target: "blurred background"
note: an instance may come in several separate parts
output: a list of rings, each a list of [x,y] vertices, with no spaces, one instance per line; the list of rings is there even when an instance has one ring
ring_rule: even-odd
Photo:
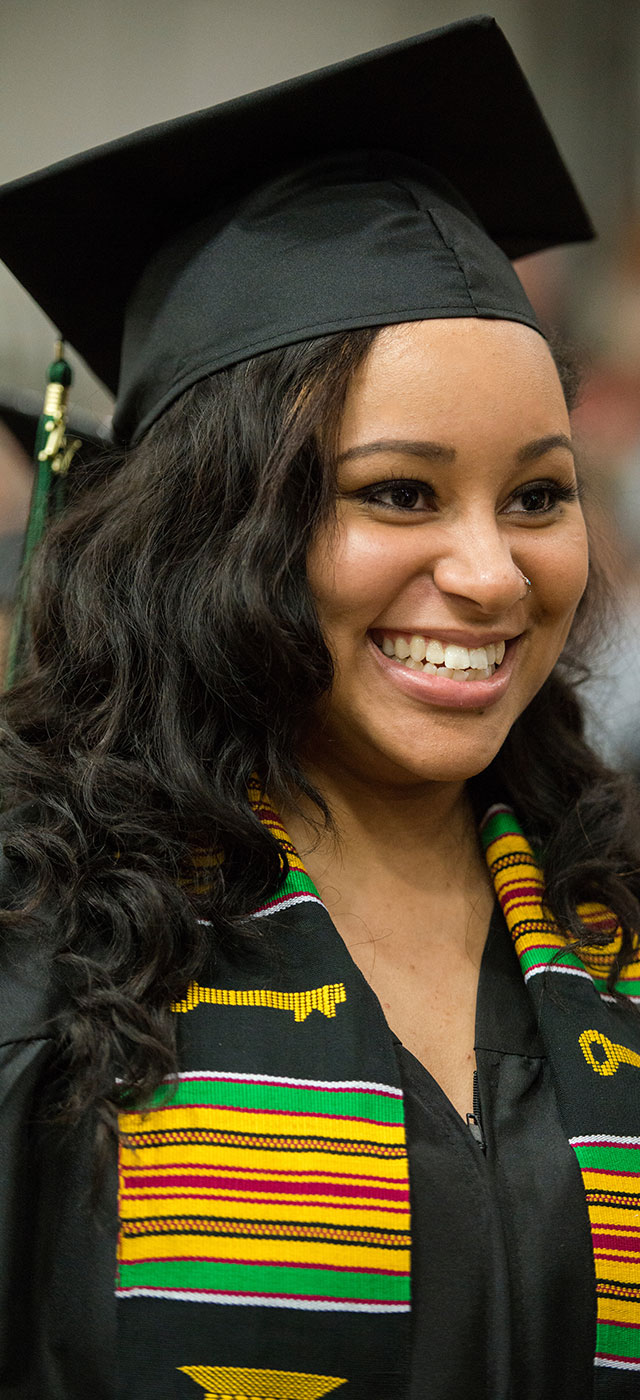
[[[595,660],[596,678],[589,688],[592,738],[609,758],[640,770],[640,0],[494,0],[487,8],[503,27],[535,91],[599,232],[597,244],[534,256],[517,266],[540,317],[577,351],[585,378],[574,418],[593,536],[613,581],[616,605]],[[148,0],[144,7],[127,0],[1,0],[0,181],[5,182],[78,151],[154,123],[478,12],[478,5],[456,0],[178,0]],[[0,654],[11,606],[30,492],[31,472],[27,451],[29,413],[38,406],[55,330],[7,271],[0,264]],[[105,426],[112,407],[107,393],[70,351],[75,373],[74,405]]]

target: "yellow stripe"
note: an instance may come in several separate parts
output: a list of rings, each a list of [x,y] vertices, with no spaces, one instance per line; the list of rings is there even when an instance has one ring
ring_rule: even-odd
[[[356,1207],[337,1208],[335,1201],[332,1205],[302,1203],[298,1200],[279,1201],[273,1204],[252,1200],[224,1200],[208,1196],[174,1195],[160,1198],[145,1195],[144,1199],[136,1199],[125,1193],[120,1200],[120,1214],[122,1219],[151,1219],[190,1214],[223,1219],[300,1221],[303,1216],[305,1222],[364,1228],[389,1229],[394,1231],[406,1229],[409,1221],[409,1209],[393,1212],[369,1209],[366,1202]]]
[[[364,1269],[381,1268],[400,1275],[409,1271],[411,1253],[407,1250],[394,1250],[358,1245],[337,1245],[331,1242],[298,1241],[286,1239],[267,1240],[241,1237],[198,1235],[193,1234],[138,1237],[121,1237],[120,1259],[122,1263],[131,1263],[141,1259],[186,1258],[233,1260],[239,1258],[270,1263],[330,1265]]]
[[[271,1176],[293,1171],[301,1178],[306,1173],[327,1172],[340,1173],[340,1178],[364,1176],[382,1178],[378,1185],[407,1183],[407,1163],[403,1158],[381,1158],[323,1151],[296,1152],[274,1151],[258,1147],[251,1148],[184,1144],[177,1144],[164,1147],[129,1149],[123,1146],[121,1152],[121,1164],[129,1170],[148,1171],[158,1167],[183,1172],[186,1166],[206,1166],[224,1170],[253,1169]]]
[[[205,1129],[227,1132],[248,1132],[270,1136],[286,1136],[298,1139],[310,1135],[330,1140],[337,1138],[358,1141],[368,1141],[404,1145],[404,1127],[400,1124],[381,1124],[368,1121],[333,1117],[303,1116],[296,1113],[243,1112],[232,1108],[222,1107],[181,1105],[167,1108],[156,1114],[153,1110],[145,1115],[134,1113],[122,1113],[119,1120],[121,1133],[134,1136],[136,1132],[148,1132],[156,1130]]]
[[[608,1320],[612,1322],[640,1324],[640,1302],[630,1300],[616,1299],[600,1296],[598,1300],[598,1321]]]
[[[623,1176],[617,1173],[596,1172],[584,1167],[582,1173],[585,1187],[587,1191],[610,1192],[615,1192],[633,1197],[638,1195],[638,1176],[635,1172],[629,1176]],[[640,1216],[632,1223],[640,1223]]]
[[[615,1229],[615,1233],[624,1234],[625,1230],[625,1221],[621,1222],[621,1206],[595,1203],[588,1203],[589,1216],[592,1228]],[[627,1230],[633,1225],[640,1226],[640,1211],[628,1211],[622,1206],[622,1213],[629,1216],[626,1226]]]
[[[640,1263],[640,1247],[637,1249],[626,1247],[623,1250],[614,1248],[605,1248],[597,1245],[594,1249],[594,1255],[604,1263],[608,1262],[612,1267],[612,1271],[615,1275],[617,1268],[617,1263],[622,1253],[626,1261]],[[640,1285],[640,1275],[637,1275],[634,1281]]]
[[[628,1263],[620,1259],[613,1261],[609,1258],[601,1259],[598,1251],[595,1255],[595,1271],[597,1279],[608,1280],[623,1284],[633,1284],[638,1285],[639,1278],[638,1261]]]

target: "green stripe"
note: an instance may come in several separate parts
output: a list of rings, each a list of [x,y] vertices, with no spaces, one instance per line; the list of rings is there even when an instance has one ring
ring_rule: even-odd
[[[612,1355],[623,1359],[636,1360],[640,1359],[640,1327],[631,1326],[626,1327],[615,1324],[603,1323],[598,1323],[597,1328],[596,1354]],[[602,1300],[602,1304],[606,1307],[606,1300]]]
[[[304,871],[292,869],[280,886],[273,897],[275,899],[279,899],[291,894],[302,893],[306,893],[314,895],[319,898],[317,889],[308,874]]]
[[[635,979],[633,978],[622,979],[621,977],[615,985],[615,990],[623,995],[634,996],[640,996],[640,978]],[[608,991],[607,984],[605,979],[593,978],[594,982],[599,991]]]
[[[190,1106],[199,1104],[253,1109],[268,1112],[276,1111],[297,1114],[303,1113],[362,1119],[374,1123],[400,1125],[404,1122],[402,1098],[370,1091],[355,1093],[348,1090],[341,1092],[311,1088],[290,1087],[271,1083],[265,1084],[243,1081],[229,1082],[223,1079],[204,1079],[180,1079],[175,1086],[164,1086],[155,1093],[151,1101],[150,1107]]]
[[[547,945],[543,942],[538,947],[534,948],[523,949],[519,954],[520,965],[525,973],[532,967],[544,963],[559,966],[569,966],[584,971],[584,965],[573,951],[565,949],[560,949],[554,945]]]
[[[410,1301],[410,1280],[408,1275],[386,1275],[356,1271],[337,1271],[320,1268],[306,1268],[272,1265],[240,1264],[231,1262],[176,1260],[124,1264],[120,1267],[119,1288],[152,1287],[175,1290],[204,1290],[260,1293],[269,1295],[288,1294],[301,1297],[316,1296],[329,1299],[345,1298],[356,1301]]]
[[[574,1150],[582,1169],[597,1169],[611,1171],[623,1171],[632,1172],[640,1175],[640,1147],[611,1146],[603,1144],[590,1144],[586,1145],[575,1145]]]
[[[485,851],[492,842],[500,837],[507,835],[516,835],[521,836],[522,832],[513,812],[497,812],[481,829],[481,840]]]

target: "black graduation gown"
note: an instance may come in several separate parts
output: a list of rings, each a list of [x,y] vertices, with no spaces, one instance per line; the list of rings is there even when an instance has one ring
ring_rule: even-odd
[[[390,1380],[388,1396],[409,1394],[411,1400],[557,1400],[586,1400],[594,1391],[595,1282],[585,1197],[575,1156],[562,1132],[549,1071],[536,1029],[532,1006],[501,914],[496,911],[482,964],[477,1013],[477,1057],[482,1147],[424,1068],[394,1038],[405,1096],[413,1216],[412,1335],[409,1389]],[[114,1281],[117,1226],[115,1170],[107,1169],[98,1209],[90,1202],[92,1123],[68,1132],[45,1121],[54,1074],[52,1043],[36,1032],[62,996],[47,972],[46,959],[26,958],[24,949],[4,950],[2,970],[3,1027],[0,1066],[2,1180],[0,1192],[1,1305],[0,1310],[0,1397],[4,1400],[119,1400],[133,1393],[134,1378],[119,1376],[120,1351]],[[159,1302],[146,1311],[138,1339],[140,1375],[154,1346],[153,1328],[166,1329],[169,1317]],[[163,1399],[196,1394],[192,1380],[174,1370],[164,1383]],[[278,1309],[269,1318],[271,1328],[278,1328]]]

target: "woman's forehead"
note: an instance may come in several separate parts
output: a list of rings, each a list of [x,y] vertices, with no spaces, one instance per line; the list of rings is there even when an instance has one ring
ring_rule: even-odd
[[[377,336],[367,356],[355,374],[347,392],[339,439],[340,453],[372,434],[383,437],[397,429],[405,435],[430,427],[430,435],[468,430],[521,422],[523,430],[556,417],[566,426],[567,413],[562,386],[551,352],[541,334],[517,322],[470,318],[418,322],[383,328]]]

